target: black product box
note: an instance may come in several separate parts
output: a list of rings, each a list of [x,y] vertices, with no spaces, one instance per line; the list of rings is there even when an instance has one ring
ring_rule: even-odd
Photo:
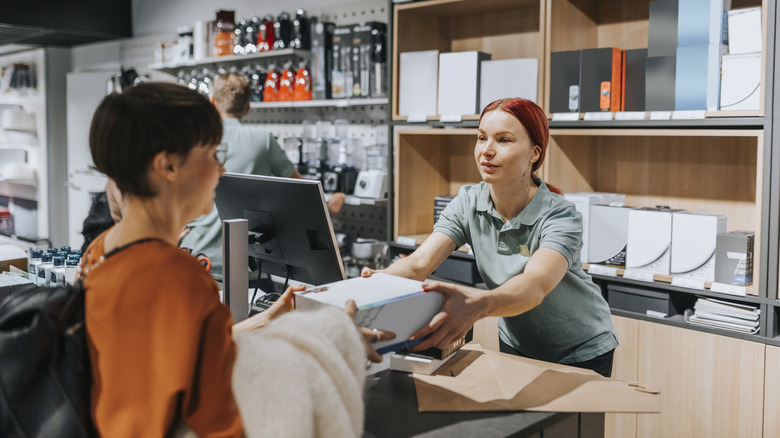
[[[342,98],[346,98],[352,94],[347,91],[352,89],[351,56],[352,30],[352,26],[338,26],[333,29],[332,48],[332,57],[331,66],[332,70],[331,77],[331,97],[335,99]]]
[[[624,111],[645,111],[646,75],[646,64],[648,49],[634,49],[624,51]]]
[[[587,112],[610,111],[614,112],[622,110],[623,66],[623,50],[615,48],[596,48],[581,50],[580,67],[580,112]]]
[[[374,66],[374,61],[375,43],[381,44],[379,40],[375,37],[375,33],[377,34],[386,35],[387,27],[386,23],[376,22],[358,23],[352,27],[351,66],[350,64],[352,75],[352,86],[350,96],[355,97],[369,97],[371,94],[372,75],[376,73]]]
[[[647,111],[673,111],[675,107],[676,56],[675,54],[668,56],[647,57],[646,64],[645,101],[645,106]]]
[[[554,52],[551,55],[550,108],[550,112],[555,113],[576,112],[580,112],[580,75],[581,53],[580,49],[572,51]]]
[[[715,282],[728,284],[743,285],[752,285],[753,268],[754,233],[751,231],[733,231],[731,232],[718,234],[716,239],[715,260]]]
[[[678,43],[678,23],[679,9],[678,0],[657,0],[650,2],[649,7],[648,40],[648,57],[667,56],[672,56],[676,55]]]
[[[441,213],[452,200],[455,196],[437,196],[434,200],[434,224],[438,222],[439,217]]]
[[[685,309],[685,305],[677,305],[671,298],[670,293],[630,286],[611,284],[607,284],[607,301],[611,308],[644,314],[648,314],[648,311],[655,312],[668,316],[682,314]]]
[[[314,22],[311,26],[311,64],[312,86],[312,97],[315,100],[328,99],[332,98],[331,82],[333,55],[333,33],[336,26],[334,23],[326,22]]]
[[[477,268],[476,261],[453,257],[448,257],[432,274],[441,278],[469,285],[475,285],[483,282]]]

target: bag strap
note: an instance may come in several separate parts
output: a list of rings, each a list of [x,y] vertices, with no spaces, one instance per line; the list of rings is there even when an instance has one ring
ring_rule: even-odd
[[[90,266],[85,266],[83,270],[80,272],[78,280],[82,281],[82,285],[85,279],[86,275],[101,264],[107,259],[133,246],[153,241],[163,241],[159,238],[143,238],[128,243],[113,249],[107,253],[100,256],[98,260]]]

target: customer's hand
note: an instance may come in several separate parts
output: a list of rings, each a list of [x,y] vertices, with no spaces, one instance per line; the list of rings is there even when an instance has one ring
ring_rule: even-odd
[[[346,198],[346,196],[344,193],[336,192],[330,195],[330,199],[328,200],[327,207],[330,215],[333,216],[337,215],[342,209]]]
[[[358,327],[363,339],[364,346],[367,359],[374,363],[378,363],[382,361],[382,356],[372,347],[371,343],[393,339],[396,337],[395,333],[389,331],[379,330],[374,330],[364,327]],[[352,319],[358,310],[354,300],[348,300],[345,307],[346,312]]]
[[[379,271],[368,267],[364,267],[362,268],[360,276],[364,278],[371,277],[371,276]]]
[[[296,286],[290,286],[269,308],[264,311],[233,325],[233,333],[249,331],[264,327],[272,320],[284,314],[294,310],[295,304],[294,298],[295,298],[294,292],[301,291],[306,288],[301,285]]]

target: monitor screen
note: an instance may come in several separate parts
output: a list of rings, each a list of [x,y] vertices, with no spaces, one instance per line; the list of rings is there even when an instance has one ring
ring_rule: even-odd
[[[249,243],[249,256],[262,260],[262,271],[271,274],[301,282],[316,285],[345,279],[345,273],[320,181],[231,173],[227,173],[221,179],[216,191],[215,203],[221,220],[247,218],[249,233],[253,243]]]

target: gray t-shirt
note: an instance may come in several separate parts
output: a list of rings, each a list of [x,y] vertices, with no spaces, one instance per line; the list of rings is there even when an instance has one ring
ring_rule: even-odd
[[[222,120],[224,131],[222,141],[228,147],[226,161],[224,165],[227,172],[288,177],[296,170],[294,164],[290,162],[285,153],[268,131],[259,126],[241,124],[238,119],[227,118]],[[203,253],[208,257],[212,265],[210,272],[217,282],[221,282],[223,265],[222,258],[222,242],[221,223],[215,205],[211,212],[196,219],[187,226],[193,228],[182,241],[181,246],[192,249],[193,254]]]
[[[569,263],[569,268],[561,281],[544,299],[540,305],[520,315],[499,319],[499,335],[501,340],[531,358],[566,364],[584,362],[608,352],[617,346],[617,340],[608,305],[601,294],[599,288],[583,270],[580,259],[580,250],[582,246],[582,219],[572,203],[549,190],[544,182],[539,182],[540,186],[532,200],[519,215],[506,223],[494,209],[487,182],[463,187],[442,213],[433,231],[445,233],[459,246],[468,243],[472,248],[480,274],[488,287],[494,289],[513,277],[522,273],[530,257],[540,248],[550,248],[562,254]]]

